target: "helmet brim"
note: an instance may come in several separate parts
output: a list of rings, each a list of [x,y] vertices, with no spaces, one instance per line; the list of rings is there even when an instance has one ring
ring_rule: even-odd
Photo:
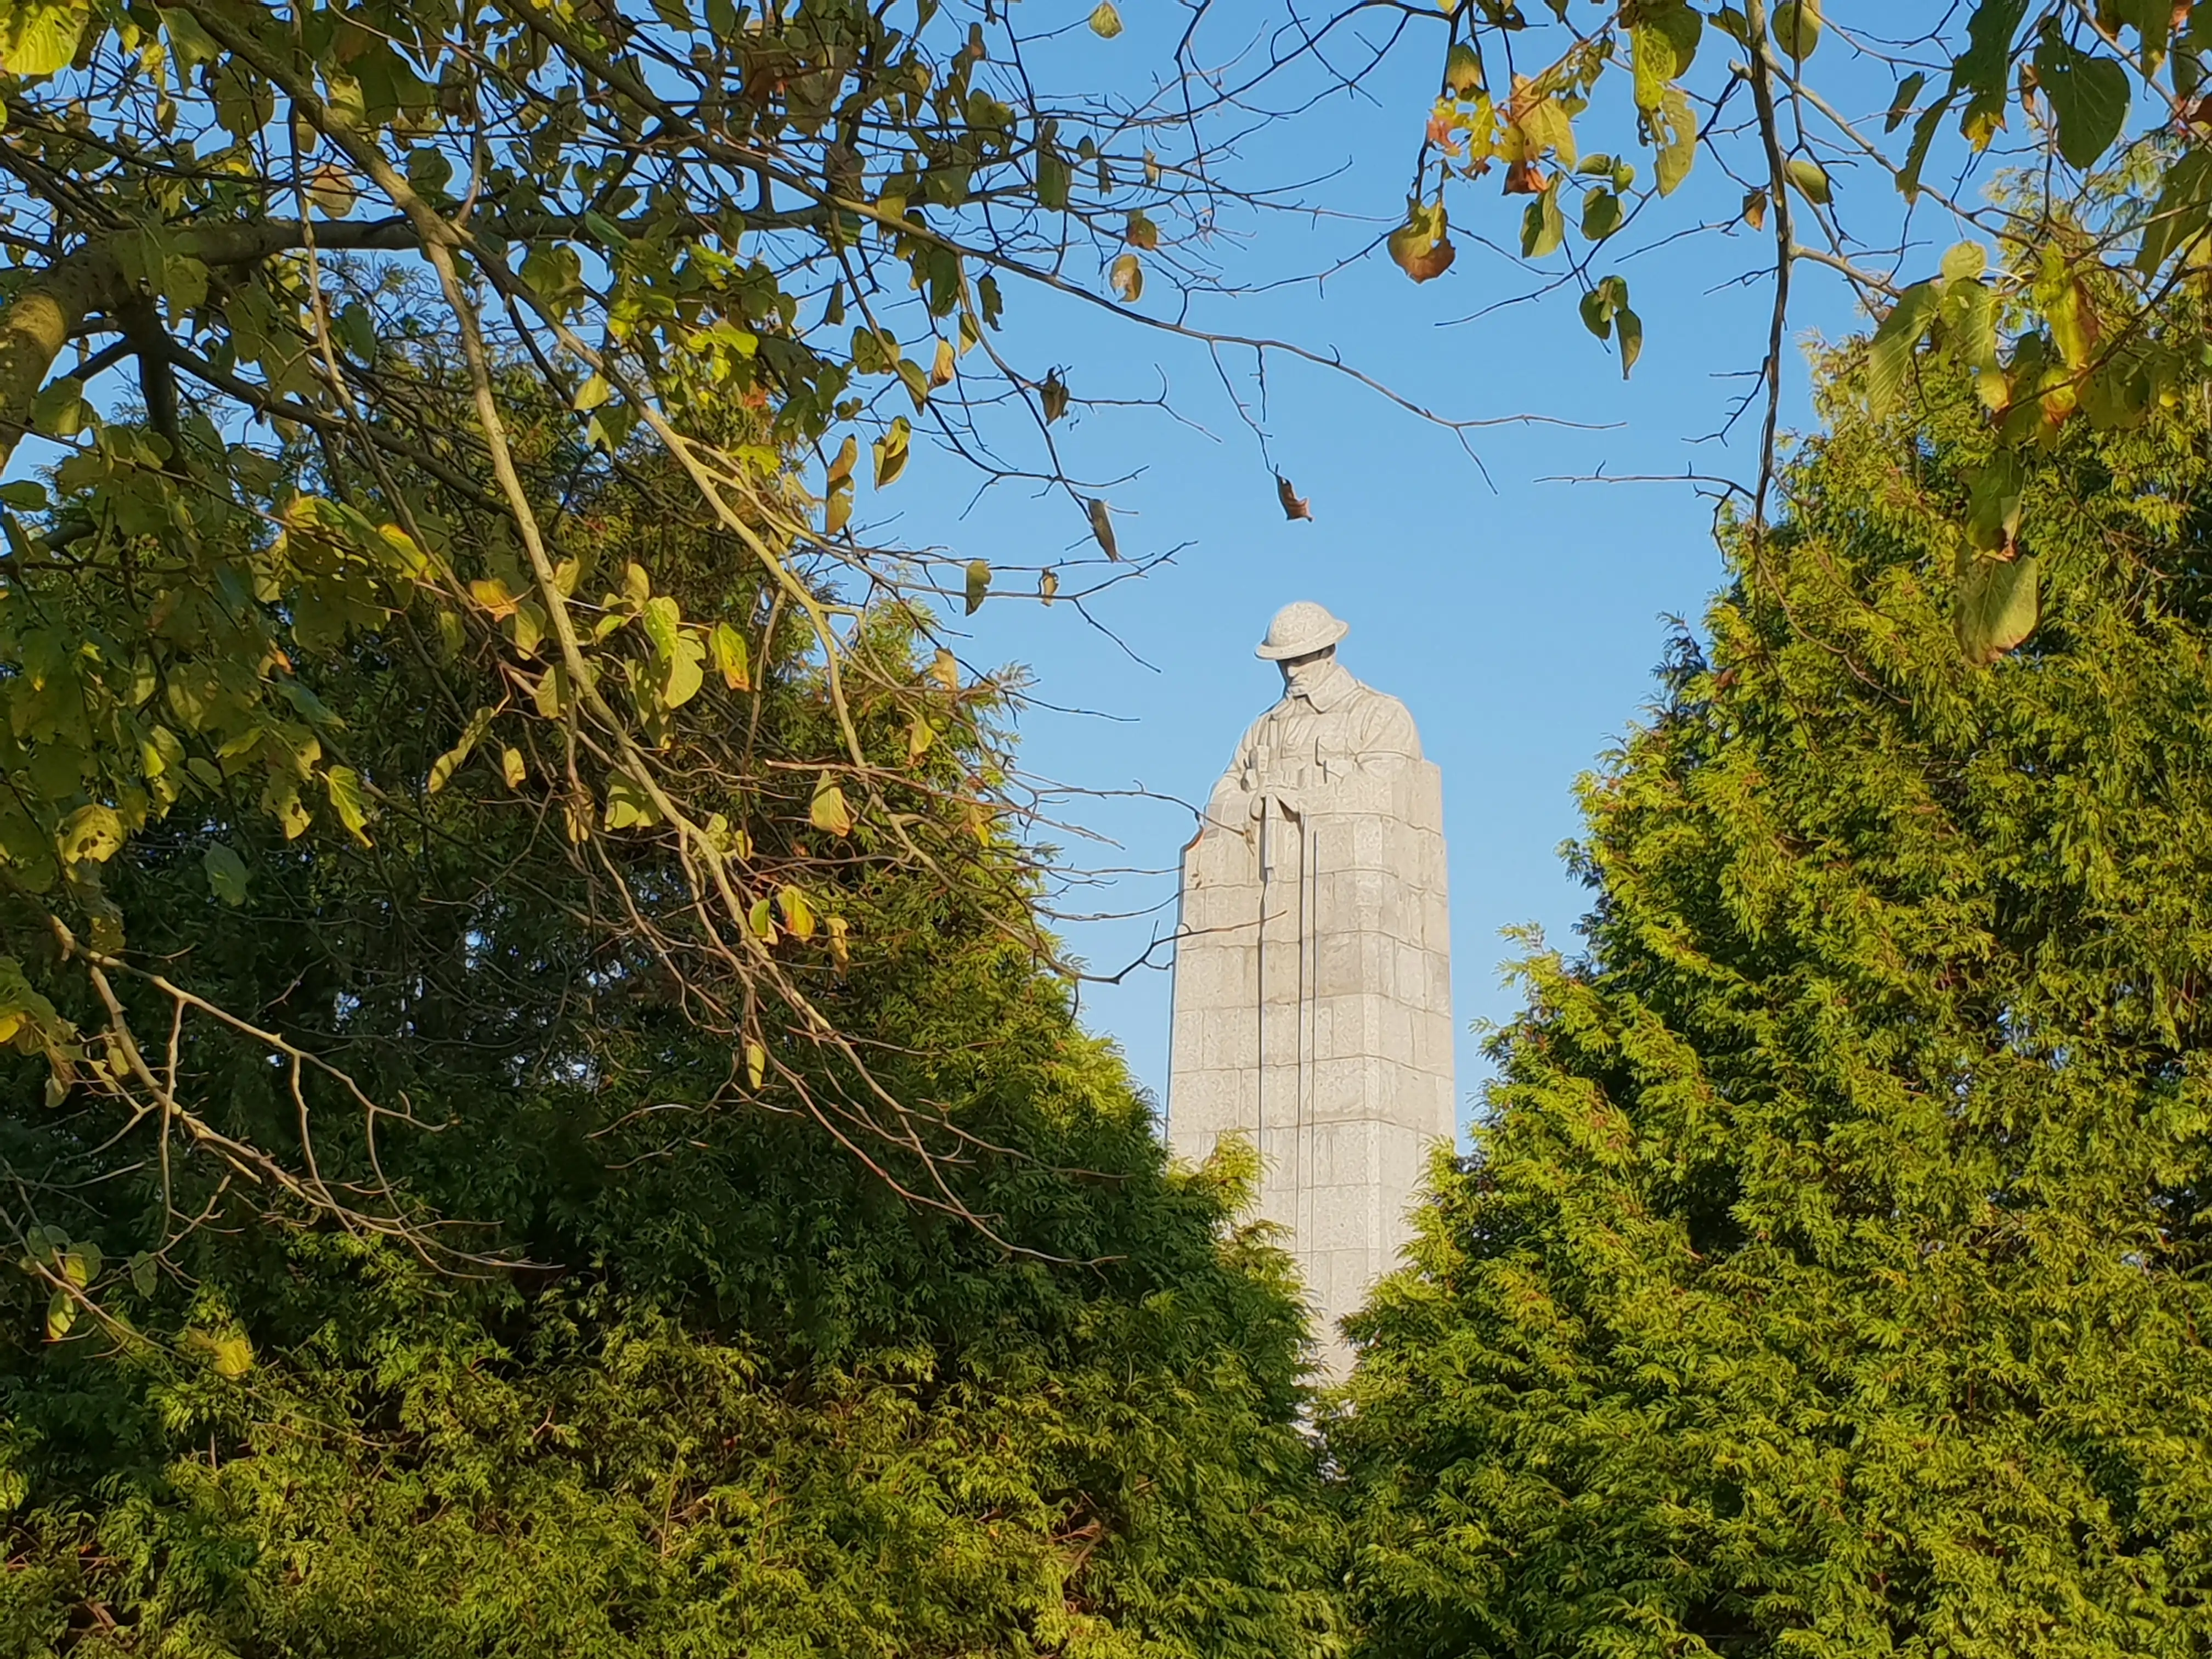
[[[1276,643],[1263,641],[1255,649],[1255,656],[1264,660],[1277,661],[1304,656],[1331,647],[1342,640],[1349,632],[1349,624],[1340,619],[1333,619],[1330,626],[1310,635],[1290,641]]]

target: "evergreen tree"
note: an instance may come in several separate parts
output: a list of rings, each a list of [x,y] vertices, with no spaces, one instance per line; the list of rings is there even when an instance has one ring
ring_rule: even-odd
[[[1494,1040],[1501,1073],[1473,1157],[1437,1169],[1413,1265],[1382,1285],[1357,1327],[1364,1350],[1333,1442],[1357,1493],[1356,1606],[1372,1653],[1392,1656],[2185,1656],[2212,1644],[2212,1261],[2205,1209],[2212,1125],[2212,593],[2204,409],[2172,398],[2148,419],[2050,422],[2015,468],[1972,398],[1936,392],[1893,420],[1869,418],[1850,357],[1827,384],[1829,429],[1786,475],[1792,515],[1771,537],[1723,536],[1735,576],[1708,612],[1708,645],[1676,641],[1654,714],[1582,789],[1587,834],[1571,856],[1596,895],[1582,956],[1534,955],[1526,1011]],[[2039,585],[2044,621],[2023,646],[2019,622]],[[2164,330],[2193,350],[2200,319]]]
[[[105,894],[127,922],[133,970],[180,961],[224,1007],[275,1010],[307,1041],[300,1084],[258,1037],[196,1017],[149,1067],[195,1090],[197,1158],[173,1123],[119,1140],[86,1090],[44,1091],[53,1054],[24,1019],[0,1080],[0,1126],[28,1249],[0,1285],[0,1654],[453,1659],[653,1656],[1300,1655],[1334,1646],[1334,1527],[1301,1418],[1307,1340],[1279,1253],[1231,1226],[1238,1171],[1172,1172],[1119,1056],[1076,1028],[1068,996],[1006,915],[1029,889],[1018,848],[970,811],[963,780],[1001,765],[991,684],[939,684],[902,609],[860,613],[846,652],[847,702],[868,753],[897,757],[896,803],[968,859],[918,870],[874,823],[823,827],[808,804],[843,737],[807,635],[761,622],[769,595],[653,506],[650,454],[568,503],[613,553],[651,538],[655,571],[693,616],[736,615],[761,647],[720,714],[665,734],[659,758],[800,881],[761,898],[761,949],[855,1045],[910,1125],[906,1141],[870,1132],[862,1070],[771,1025],[766,1055],[714,1040],[685,999],[740,994],[701,957],[670,968],[663,915],[689,902],[665,842],[641,834],[574,841],[537,782],[558,754],[465,753],[470,702],[437,695],[467,666],[412,653],[396,623],[298,661],[328,732],[383,792],[374,845],[266,829],[254,774],[222,781],[108,863]],[[221,1148],[271,1148],[340,1197],[273,1190]],[[26,962],[57,948],[20,897],[0,899],[0,937]],[[106,981],[138,1022],[168,1030],[158,987],[119,966]],[[487,662],[476,695],[497,701],[499,665]]]

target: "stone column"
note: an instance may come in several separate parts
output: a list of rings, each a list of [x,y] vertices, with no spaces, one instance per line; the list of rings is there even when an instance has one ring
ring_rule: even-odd
[[[1353,769],[1326,787],[1299,791],[1300,813],[1267,799],[1258,816],[1211,816],[1184,852],[1173,1002],[1169,1123],[1171,1147],[1185,1159],[1203,1160],[1223,1135],[1239,1135],[1256,1146],[1262,1164],[1258,1213],[1285,1229],[1309,1293],[1325,1370],[1340,1376],[1351,1358],[1336,1324],[1397,1261],[1430,1146],[1455,1134],[1454,1040],[1440,773],[1432,763],[1415,758],[1380,776]]]

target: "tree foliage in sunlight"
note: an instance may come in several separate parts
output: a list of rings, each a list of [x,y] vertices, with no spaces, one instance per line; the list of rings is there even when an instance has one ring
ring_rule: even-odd
[[[1705,152],[1743,192],[1733,226],[1770,242],[1773,318],[1759,386],[1735,411],[1765,404],[1752,519],[1763,520],[1774,477],[1793,270],[1805,264],[1841,273],[1879,321],[1864,396],[1877,416],[1894,411],[1921,362],[1967,382],[2001,435],[1979,484],[1996,495],[2076,416],[2103,430],[2129,429],[2208,381],[2198,343],[2144,332],[2145,308],[2179,288],[2201,291],[2212,268],[2212,9],[2185,0],[1992,0],[1925,9],[1813,0],[1707,4],[1676,0],[1530,6],[1470,0],[1443,9],[1442,84],[1427,125],[1407,220],[1387,249],[1416,282],[1451,265],[1448,199],[1493,174],[1519,205],[1518,252],[1547,283],[1579,295],[1582,320],[1631,370],[1645,337],[1620,251],[1689,230],[1663,207]],[[1887,111],[1863,115],[1850,90],[1871,70],[1894,84]],[[1979,546],[1997,563],[2014,557],[2011,529],[1975,515]],[[1975,572],[2015,589],[2021,638],[2034,627],[2031,597],[2016,574]],[[1636,156],[1597,149],[1586,133],[1596,126],[1635,135]],[[2009,645],[1969,654],[1988,662]]]
[[[930,647],[896,604],[855,619],[842,719],[804,627],[774,628],[765,576],[720,591],[729,561],[718,540],[655,521],[657,467],[574,491],[567,506],[615,553],[643,549],[684,617],[729,617],[750,649],[705,653],[715,733],[676,721],[655,759],[785,878],[744,920],[844,1045],[730,1043],[696,1006],[744,994],[682,929],[695,896],[666,842],[611,832],[574,840],[545,776],[568,763],[548,730],[498,707],[506,658],[488,647],[450,663],[401,635],[350,637],[313,659],[321,721],[362,775],[386,781],[368,836],[286,834],[259,806],[260,769],[246,767],[114,849],[102,885],[147,972],[106,975],[126,1027],[160,1034],[140,1059],[178,1115],[120,1122],[112,1099],[80,1085],[41,1104],[52,1051],[6,1053],[0,1140],[24,1269],[0,1283],[0,1655],[1325,1655],[1337,1650],[1336,1529],[1301,1418],[1308,1340],[1280,1253],[1232,1221],[1251,1170],[1172,1173],[1120,1058],[1076,1028],[1068,991],[1005,920],[1031,880],[1024,860],[957,784],[1005,759],[989,735],[992,693],[929,678]],[[908,773],[895,805],[954,863],[917,869],[869,818],[824,825],[847,718],[872,763]],[[57,975],[52,956],[24,959],[52,994],[16,1031],[96,1019],[93,986]],[[258,1025],[213,1018],[167,988],[188,970],[207,1007],[250,1011]],[[36,935],[36,896],[13,896],[8,936]],[[282,1018],[301,1048],[275,1050],[263,1032]]]
[[[2021,463],[2015,509],[2051,598],[2039,630],[1987,671],[1961,663],[2005,627],[2003,596],[1980,596],[1967,520],[2003,440],[1964,383],[1929,378],[1887,422],[1863,412],[1880,348],[1829,364],[1830,430],[1791,466],[1789,520],[1727,538],[1737,576],[1709,611],[1710,647],[1679,641],[1653,717],[1583,790],[1587,832],[1574,857],[1596,895],[1584,957],[1533,956],[1528,1010],[1495,1040],[1502,1073],[1473,1158],[1437,1170],[1413,1265],[1384,1284],[1357,1329],[1366,1348],[1331,1443],[1358,1494],[1355,1602],[1375,1654],[2183,1656],[2212,1637],[2212,1353],[2206,1205],[2212,1143],[2205,989],[2212,981],[2212,627],[2205,402],[2196,395],[2124,430],[2068,422]],[[2151,338],[2199,337],[2194,308],[2141,320]]]
[[[1077,599],[1127,572],[1097,486],[1079,494],[1053,454],[1068,382],[1016,366],[995,341],[1009,291],[1054,292],[1122,316],[1142,277],[1204,258],[1169,236],[1194,185],[1146,112],[1085,95],[1060,108],[1031,89],[1011,22],[988,7],[694,4],[542,6],[388,0],[363,8],[16,0],[0,13],[0,452],[19,475],[0,488],[0,872],[15,915],[0,958],[0,1026],[46,1058],[52,1099],[104,1098],[118,1127],[220,1164],[258,1192],[391,1223],[319,1175],[306,1151],[225,1141],[166,1060],[172,1016],[260,1041],[276,1069],[349,1096],[367,1120],[409,1109],[364,1090],[323,1051],[328,1007],[234,1008],[206,995],[197,959],[148,957],[110,878],[139,840],[190,842],[215,895],[235,902],[257,879],[243,844],[271,828],[303,857],[345,845],[403,857],[439,792],[481,757],[598,878],[592,915],[655,951],[697,1028],[744,1054],[751,1087],[798,1086],[793,1047],[835,1051],[856,1139],[910,1139],[927,1114],[884,1090],[791,962],[855,950],[854,918],[823,906],[813,887],[839,860],[895,862],[945,882],[1015,803],[1000,766],[943,771],[928,756],[966,676],[946,653],[931,675],[871,658],[859,607],[1003,592],[1021,568],[875,550],[852,524],[857,492],[893,486],[924,441],[1060,489],[1086,552],[1033,568],[1041,592]],[[795,649],[810,654],[836,732],[801,780],[755,767],[747,701],[758,663]],[[329,681],[392,671],[392,690],[361,705],[443,736],[427,754],[344,726]],[[651,471],[623,541],[586,502],[613,475]],[[989,410],[1031,424],[1042,468],[1007,461],[981,436]],[[1050,955],[1025,898],[1009,893],[1000,924]],[[660,532],[685,532],[703,568],[665,563]],[[138,405],[114,395],[117,368],[136,367]],[[654,884],[628,884],[641,847]]]

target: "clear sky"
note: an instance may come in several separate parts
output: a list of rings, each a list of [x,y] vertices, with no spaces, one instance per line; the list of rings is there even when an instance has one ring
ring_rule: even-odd
[[[976,665],[1029,664],[1041,703],[1023,720],[1026,768],[1075,791],[1058,811],[1104,843],[1058,835],[1070,864],[1111,872],[1064,896],[1071,919],[1062,931],[1096,971],[1118,970],[1172,927],[1177,853],[1243,725],[1279,693],[1276,671],[1251,654],[1272,611],[1293,599],[1317,599],[1352,624],[1340,657],[1358,676],[1407,701],[1445,781],[1452,888],[1456,1015],[1463,1032],[1516,1006],[1500,966],[1520,950],[1502,931],[1531,922],[1569,946],[1587,896],[1565,876],[1558,850],[1577,830],[1572,784],[1640,716],[1672,616],[1696,621],[1722,573],[1711,532],[1713,504],[1686,485],[1559,481],[1686,471],[1750,477],[1757,421],[1747,417],[1726,444],[1691,441],[1717,428],[1761,356],[1771,289],[1736,281],[1771,251],[1768,239],[1717,232],[1601,265],[1627,274],[1648,337],[1632,381],[1578,321],[1572,290],[1458,321],[1535,285],[1528,269],[1475,240],[1511,244],[1521,207],[1488,180],[1457,193],[1459,261],[1444,277],[1417,288],[1378,253],[1328,280],[1198,309],[1209,325],[1334,350],[1415,402],[1461,418],[1535,412],[1590,427],[1501,427],[1473,434],[1479,465],[1449,434],[1327,370],[1271,363],[1263,421],[1273,459],[1312,501],[1312,522],[1285,521],[1268,467],[1204,352],[1070,306],[1009,295],[1008,342],[1029,369],[1064,362],[1076,393],[1142,400],[1166,390],[1175,410],[1085,413],[1060,428],[1066,455],[1091,476],[1136,475],[1109,490],[1124,550],[1139,556],[1184,544],[1174,562],[1092,601],[1099,631],[1068,607],[993,599],[965,628],[961,654]],[[1274,223],[1219,256],[1231,280],[1258,281],[1321,267],[1376,234],[1401,204],[1437,68],[1428,53],[1406,51],[1350,96],[1248,141],[1243,164],[1263,179],[1335,173],[1307,198],[1378,222]],[[859,507],[907,540],[1018,565],[1080,549],[1083,526],[1070,504],[1002,486],[976,501],[975,475],[921,448],[905,480]],[[1084,991],[1086,1021],[1119,1040],[1143,1084],[1165,1093],[1170,985],[1163,966]],[[1161,63],[1182,14],[1139,1],[1119,41],[1071,36],[1055,70],[1133,76]],[[1735,216],[1743,191],[1703,155],[1690,183],[1651,215],[1662,233]],[[1794,336],[1841,335],[1864,325],[1838,280],[1802,266]],[[1461,1038],[1462,1121],[1486,1068],[1477,1035]],[[1792,350],[1785,424],[1809,423],[1802,353]],[[1881,216],[1899,210],[1886,179],[1839,174]],[[1929,265],[1956,233],[1929,222],[1906,263]],[[1857,86],[1861,109],[1885,106],[1891,82],[1882,73]],[[1624,257],[1658,239],[1634,226],[1613,244]],[[1169,315],[1174,295],[1158,287],[1139,308]]]

